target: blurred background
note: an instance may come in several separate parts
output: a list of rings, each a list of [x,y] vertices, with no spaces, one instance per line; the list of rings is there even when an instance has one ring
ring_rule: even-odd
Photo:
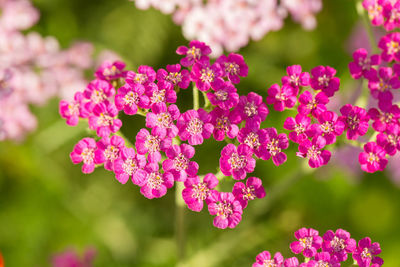
[[[175,206],[173,189],[162,199],[146,200],[132,183],[121,185],[110,172],[100,168],[90,175],[83,175],[79,167],[70,162],[69,155],[75,143],[87,134],[84,124],[69,128],[58,114],[58,99],[53,99],[44,106],[31,108],[38,119],[38,129],[22,142],[5,141],[0,143],[0,250],[5,260],[5,266],[50,266],[51,256],[72,247],[82,254],[90,246],[98,251],[93,266],[175,266],[177,262],[175,239]],[[345,228],[357,240],[367,236],[381,244],[382,256],[387,266],[398,266],[398,253],[400,249],[400,197],[396,174],[389,171],[371,175],[361,173],[356,164],[354,169],[349,169],[333,160],[327,166],[304,176],[299,170],[304,162],[295,156],[296,147],[292,146],[288,151],[288,162],[276,168],[271,161],[258,163],[254,175],[262,178],[268,197],[250,203],[244,214],[242,221],[235,230],[219,230],[212,226],[212,218],[205,209],[199,214],[185,209],[186,266],[250,266],[261,251],[268,250],[272,253],[280,250],[285,258],[290,256],[289,243],[294,241],[293,232],[301,227],[311,227],[323,233],[329,229]],[[93,42],[97,51],[109,49],[118,53],[131,70],[141,65],[150,65],[157,69],[180,61],[175,51],[178,46],[187,44],[179,27],[172,23],[171,17],[152,9],[144,11],[136,9],[134,4],[125,0],[34,0],[34,4],[41,12],[40,20],[32,29],[45,36],[52,35],[58,39],[63,48],[78,40]],[[282,30],[270,33],[258,42],[252,42],[240,51],[249,66],[249,75],[237,87],[242,95],[252,90],[266,97],[266,89],[274,83],[279,83],[288,65],[301,64],[306,71],[318,65],[329,65],[337,69],[343,95],[351,94],[360,83],[350,79],[347,65],[351,60],[352,50],[362,45],[367,45],[353,0],[323,1],[323,9],[317,16],[317,29],[308,32],[287,19]],[[223,144],[207,140],[206,144],[198,148],[195,158],[200,165],[199,173],[216,172],[219,156],[210,152],[222,148]],[[132,140],[145,121],[141,118],[123,117],[123,133]],[[282,129],[283,120],[292,113],[271,113],[264,126]],[[186,108],[190,107],[191,92],[181,90],[178,103]],[[357,156],[350,157],[340,154],[340,158],[352,163],[357,163]],[[229,190],[233,183],[227,180],[222,186]],[[93,72],[87,72],[89,80]]]

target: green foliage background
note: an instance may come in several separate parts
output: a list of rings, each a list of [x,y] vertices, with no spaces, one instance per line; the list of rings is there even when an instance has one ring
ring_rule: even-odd
[[[138,188],[129,182],[125,186],[118,183],[110,173],[100,168],[90,175],[83,175],[70,161],[68,155],[76,142],[86,134],[85,126],[69,127],[58,116],[58,100],[54,100],[44,107],[32,107],[39,120],[39,129],[22,144],[7,142],[0,143],[0,250],[5,258],[6,266],[49,266],[51,255],[70,247],[83,251],[89,245],[96,247],[98,252],[94,266],[175,266],[177,262],[174,233],[175,211],[173,189],[163,199],[147,200],[139,192]],[[205,211],[198,214],[186,209],[186,266],[250,266],[258,253],[264,250],[281,251],[285,257],[290,257],[289,244],[294,240],[293,232],[303,226],[316,228],[323,234],[326,230],[341,228],[348,230],[356,240],[368,236],[381,243],[386,266],[399,266],[398,253],[400,249],[399,211],[400,199],[399,190],[384,173],[354,177],[339,166],[329,166],[311,174],[302,174],[301,169],[303,162],[295,157],[295,147],[288,151],[289,161],[278,169],[270,162],[259,162],[254,176],[261,177],[266,187],[267,198],[250,203],[239,226],[233,230],[220,230],[212,227],[212,217]],[[105,48],[113,50],[120,54],[132,70],[142,64],[157,68],[180,61],[174,52],[176,47],[188,43],[183,37],[180,28],[172,23],[171,18],[155,10],[138,11],[133,3],[123,0],[35,0],[34,4],[41,10],[41,20],[33,29],[44,35],[54,35],[64,48],[77,40],[86,40],[94,43],[98,51]],[[337,69],[342,82],[342,90],[355,90],[357,84],[351,80],[347,68],[351,58],[347,48],[349,38],[358,20],[354,0],[325,0],[323,10],[317,17],[318,26],[315,31],[307,32],[287,19],[284,28],[278,32],[271,33],[258,42],[252,42],[241,50],[250,69],[249,75],[237,88],[244,94],[250,90],[266,96],[266,90],[271,84],[279,82],[288,65],[301,64],[306,71],[317,65],[329,65]],[[200,165],[200,173],[215,171],[218,164],[218,153],[209,153],[221,148],[224,144],[209,141],[197,149],[196,159]],[[124,123],[123,131],[132,141],[143,122],[142,118],[123,117]],[[265,124],[266,127],[281,125],[288,113],[278,114],[273,112]],[[191,92],[183,91],[179,96],[184,109],[190,109]],[[228,188],[233,184],[225,181],[222,186]]]

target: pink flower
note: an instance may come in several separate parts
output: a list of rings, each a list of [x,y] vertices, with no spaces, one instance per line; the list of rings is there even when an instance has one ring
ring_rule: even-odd
[[[81,162],[83,162],[82,168],[82,172],[87,174],[93,172],[95,167],[94,159],[95,155],[95,150],[97,149],[96,142],[93,138],[84,138],[78,142],[74,147],[73,151],[70,153],[70,157],[73,164],[77,164]]]
[[[172,187],[174,183],[174,178],[172,174],[168,172],[162,174],[159,170],[159,165],[156,163],[148,163],[144,169],[147,173],[146,177],[137,176],[132,178],[133,183],[141,187],[140,191],[146,198],[151,199],[156,198],[160,198],[166,194],[168,188]]]
[[[225,134],[228,138],[232,139],[234,138],[238,135],[239,129],[239,127],[235,124],[231,122],[232,118],[231,112],[228,110],[224,110],[218,107],[215,107],[210,113],[211,118],[210,122],[214,127],[213,132],[213,136],[215,140],[220,141],[224,140],[225,136]]]
[[[237,147],[232,144],[228,144],[223,148],[221,152],[220,163],[220,168],[223,174],[227,176],[233,175],[231,176],[237,180],[242,180],[246,178],[246,173],[250,173],[254,171],[255,166],[256,162],[254,158],[252,158],[252,150],[249,146],[242,144]]]
[[[116,61],[112,63],[108,61],[105,61],[98,69],[95,74],[96,78],[107,81],[115,80],[120,78],[124,78],[126,74],[126,71],[124,71],[125,65],[126,64],[120,61]]]
[[[294,142],[296,143],[300,143],[306,140],[307,138],[307,132],[310,128],[310,124],[311,120],[310,118],[302,114],[297,114],[295,118],[289,117],[285,120],[283,127],[288,130],[293,131],[289,133],[289,139]]]
[[[237,89],[229,82],[225,82],[223,79],[219,78],[215,81],[213,88],[214,92],[209,92],[208,91],[207,96],[210,101],[212,105],[220,107],[221,109],[228,110],[234,107],[238,104],[239,100],[239,96],[237,92]]]
[[[118,111],[114,104],[109,102],[103,102],[96,105],[93,110],[93,114],[89,118],[89,128],[96,131],[98,136],[103,137],[109,136],[111,132],[114,133],[118,131],[122,125],[121,120],[117,119]]]
[[[389,106],[385,106],[384,110],[379,110],[375,108],[371,108],[368,112],[368,114],[373,121],[372,128],[378,132],[383,132],[387,130],[391,125],[395,125],[399,123],[400,113],[400,108],[396,105],[393,105]]]
[[[321,150],[325,147],[326,143],[325,139],[321,136],[317,136],[312,139],[312,141],[308,140],[308,139],[299,144],[299,152],[296,153],[296,155],[303,158],[307,158],[309,159],[308,163],[311,168],[317,168],[323,165],[326,165],[329,161],[331,156],[331,152],[327,150]]]
[[[147,113],[146,118],[146,127],[151,128],[157,129],[157,131],[161,131],[165,132],[165,135],[173,139],[178,133],[178,129],[174,122],[178,119],[180,115],[180,111],[176,105],[170,105],[167,107],[165,103],[159,103],[152,106],[152,112]]]
[[[134,85],[135,84],[139,84],[143,85],[147,90],[147,87],[155,81],[156,77],[156,73],[152,67],[144,65],[140,65],[142,66],[139,66],[137,72],[132,71],[128,71],[126,75],[126,82],[133,87]]]
[[[103,80],[92,80],[87,86],[87,87],[83,93],[85,97],[89,100],[85,105],[85,108],[90,112],[92,112],[94,108],[97,104],[103,103],[113,98],[115,94],[115,90],[113,86],[108,82]]]
[[[293,257],[285,259],[283,266],[286,267],[297,267],[299,266],[299,262],[297,258],[296,257]]]
[[[340,267],[340,263],[338,263],[336,259],[333,257],[327,252],[318,252],[315,256],[315,258],[311,260],[306,263],[303,263],[299,266],[304,267],[318,267],[323,266],[336,267]]]
[[[137,154],[133,148],[127,148],[125,147],[120,150],[120,157],[114,161],[114,170],[116,178],[120,183],[124,184],[128,181],[130,177],[136,181],[145,179],[147,173],[143,169],[146,165],[147,162],[145,156]]]
[[[384,61],[389,62],[393,60],[398,61],[396,62],[400,61],[400,33],[396,32],[394,32],[386,35],[381,38],[379,42],[378,47],[382,50],[381,57]]]
[[[311,113],[315,118],[319,117],[321,113],[327,110],[326,104],[329,102],[329,99],[324,92],[320,92],[313,97],[312,93],[308,91],[304,91],[299,97],[299,103],[298,109],[299,113],[304,114],[302,115],[307,115]]]
[[[266,194],[265,191],[264,187],[262,185],[262,180],[256,177],[249,177],[246,182],[246,186],[244,183],[240,182],[236,182],[234,185],[232,192],[235,197],[240,203],[243,209],[246,208],[249,200],[253,200],[256,198],[264,198]]]
[[[382,25],[384,21],[383,10],[383,6],[386,1],[387,0],[364,0],[363,3],[363,7],[368,11],[369,19],[370,17],[372,23],[374,26],[378,26]]]
[[[302,69],[300,65],[294,65],[292,66],[288,66],[286,70],[288,75],[289,76],[284,76],[282,79],[282,84],[285,85],[289,85],[293,87],[297,88],[301,86],[304,87],[309,85],[310,83],[310,74],[307,72],[302,72]]]
[[[281,112],[282,111],[286,108],[290,109],[291,108],[296,104],[297,99],[298,89],[293,87],[289,85],[284,85],[280,88],[278,84],[273,84],[268,90],[268,95],[266,99],[266,103],[271,105],[272,104],[274,105],[274,109]]]
[[[179,137],[184,141],[188,140],[190,145],[198,145],[203,143],[204,139],[209,139],[213,131],[214,126],[210,123],[211,117],[206,111],[201,108],[197,110],[189,110],[182,114],[181,115],[177,122],[177,126],[179,130]]]
[[[180,64],[177,64],[173,65],[168,65],[166,66],[166,70],[160,68],[157,72],[157,79],[159,83],[162,83],[160,87],[164,88],[168,87],[173,90],[176,86],[182,89],[186,89],[189,86],[190,82],[190,78],[189,71],[185,69],[181,70],[181,66]]]
[[[153,128],[150,135],[149,130],[143,128],[136,134],[136,139],[135,146],[138,154],[143,155],[148,154],[148,161],[151,163],[156,163],[161,161],[161,155],[160,151],[164,151],[169,148],[172,144],[172,139],[166,136],[166,132],[159,129]]]
[[[180,63],[181,63],[182,66],[187,67],[192,66],[194,63],[199,62],[203,64],[209,60],[208,56],[211,52],[211,48],[204,43],[196,40],[194,40],[190,42],[188,47],[183,46],[177,47],[179,48],[175,51],[179,55],[185,55],[185,57],[181,59]]]
[[[396,74],[395,76],[391,67],[380,67],[378,71],[373,71],[369,80],[368,86],[371,91],[371,94],[374,98],[379,100],[379,107],[383,107],[389,103],[393,100],[393,96],[391,90],[400,88],[400,82]]]
[[[84,107],[86,100],[82,92],[77,92],[74,96],[74,100],[70,103],[64,100],[60,101],[59,106],[59,112],[62,118],[65,118],[68,125],[73,126],[77,125],[79,121],[79,118],[84,118],[88,117],[89,113]]]
[[[286,134],[282,133],[278,135],[276,129],[274,128],[268,128],[264,130],[266,130],[267,136],[265,144],[262,145],[260,151],[261,149],[261,158],[264,160],[269,160],[272,156],[272,160],[275,165],[278,166],[286,162],[287,158],[286,154],[281,151],[288,148],[289,144]]]
[[[326,145],[332,144],[336,142],[336,136],[340,136],[343,132],[345,127],[344,121],[338,120],[338,115],[334,112],[330,111],[326,111],[322,113],[321,113],[318,119],[319,124],[314,124],[316,125],[316,129],[317,135],[321,135],[326,141]]]
[[[374,142],[369,142],[364,145],[364,152],[360,153],[359,156],[359,162],[361,166],[361,169],[367,172],[372,173],[378,171],[383,171],[386,167],[388,161],[385,156],[386,156],[386,154],[385,150],[376,143]]]
[[[250,147],[255,155],[259,158],[263,158],[263,154],[267,153],[265,147],[268,140],[268,134],[266,130],[266,129],[251,130],[251,129],[245,127],[240,129],[238,134],[237,139],[239,143],[244,144]]]
[[[270,252],[266,251],[264,251],[257,255],[255,264],[254,262],[252,266],[253,267],[264,267],[271,266],[278,267],[282,266],[284,259],[281,253],[279,252],[275,253],[275,254],[272,260]]]
[[[384,7],[383,14],[386,19],[384,23],[384,27],[386,31],[391,31],[395,29],[396,28],[400,27],[400,5],[398,1],[386,1]]]
[[[345,124],[345,130],[347,130],[347,139],[352,140],[357,140],[358,136],[362,136],[366,134],[368,130],[369,126],[368,122],[370,118],[367,114],[366,110],[357,106],[353,106],[350,104],[346,104],[339,110],[343,116],[339,117]]]
[[[138,108],[148,108],[149,106],[150,100],[148,96],[144,95],[146,89],[142,85],[138,84],[134,84],[133,86],[128,86],[130,85],[126,84],[119,88],[117,93],[115,97],[115,104],[118,110],[124,110],[125,114],[132,115],[137,114]]]
[[[357,262],[360,267],[366,267],[370,266],[377,267],[383,265],[383,261],[380,257],[376,256],[381,253],[381,249],[379,243],[375,242],[371,244],[371,239],[368,237],[362,239],[358,242],[358,246],[353,254],[353,259]]]
[[[96,250],[93,248],[87,248],[82,257],[79,256],[76,251],[72,250],[68,250],[58,254],[54,255],[52,259],[52,267],[90,267],[94,266],[93,263],[94,260],[96,255]],[[1,265],[1,260],[0,263]]]
[[[234,53],[229,53],[228,57],[224,55],[221,55],[216,61],[222,68],[224,74],[223,75],[224,77],[228,77],[229,81],[235,84],[239,83],[240,81],[239,75],[241,77],[246,77],[248,74],[248,67],[244,60],[242,55]]]
[[[381,59],[380,55],[373,55],[370,57],[368,57],[368,52],[365,48],[360,48],[353,53],[353,59],[355,60],[349,63],[349,68],[351,75],[354,79],[358,79],[362,77],[366,78],[368,79],[371,75],[371,67],[380,65],[381,61]]]
[[[334,68],[327,66],[326,67],[322,66],[314,67],[311,71],[312,76],[313,76],[310,83],[312,88],[316,90],[322,90],[328,97],[332,97],[333,96],[335,92],[339,90],[340,83],[340,79],[336,77],[333,77],[336,75],[336,71]]]
[[[317,252],[321,247],[323,240],[319,235],[318,231],[311,228],[302,228],[295,232],[295,236],[299,241],[292,242],[290,245],[290,248],[293,253],[298,254],[303,253],[304,257],[310,258],[316,256]]]
[[[169,172],[173,174],[175,181],[184,182],[188,176],[195,176],[200,166],[194,161],[189,161],[195,154],[195,150],[192,146],[185,144],[179,145],[172,145],[166,152],[167,159],[163,161],[162,165],[165,172]]]
[[[150,105],[151,107],[156,104],[159,103],[176,103],[177,98],[176,91],[169,87],[169,86],[165,87],[161,87],[161,86],[165,86],[165,84],[160,83],[157,85],[153,83],[151,83],[146,86],[146,94],[150,99]]]
[[[193,66],[191,74],[191,80],[194,81],[198,90],[205,92],[209,90],[211,88],[215,88],[217,83],[216,82],[217,78],[222,76],[222,71],[220,65],[216,64],[216,63],[211,65],[211,67],[209,64],[205,64],[195,63]]]
[[[213,190],[218,184],[218,180],[214,174],[208,173],[204,177],[202,182],[197,175],[193,177],[189,177],[184,181],[185,187],[182,192],[182,197],[189,209],[199,212],[203,209],[204,201],[208,204],[209,202],[209,198]]]
[[[239,123],[241,121],[246,121],[246,127],[252,129],[259,129],[261,124],[266,118],[269,112],[267,107],[265,103],[263,103],[261,96],[251,91],[247,96],[241,96],[239,99],[239,103],[234,111],[235,117],[235,123]]]
[[[385,150],[388,155],[393,156],[395,155],[398,150],[400,150],[400,126],[397,124],[393,125],[391,125],[386,129],[386,133],[381,133],[377,135],[377,144]]]
[[[227,227],[231,228],[235,228],[242,218],[242,207],[239,201],[237,201],[232,193],[220,192],[216,191],[212,191],[211,195],[209,198],[208,210],[211,215],[216,215],[213,222],[214,226],[221,229],[226,229]]]
[[[115,135],[110,138],[107,136],[108,137],[104,137],[99,141],[97,143],[97,148],[98,148],[95,152],[95,157],[94,159],[96,164],[100,164],[105,163],[104,166],[105,170],[113,171],[114,167],[114,161],[118,158],[120,157],[120,153],[121,151],[125,146],[125,142],[123,138]]]
[[[356,242],[354,239],[350,238],[350,234],[346,231],[342,229],[337,229],[336,232],[329,230],[323,235],[323,242],[322,247],[323,251],[329,252],[331,256],[335,258],[340,262],[347,261],[347,253],[353,253],[356,248]]]

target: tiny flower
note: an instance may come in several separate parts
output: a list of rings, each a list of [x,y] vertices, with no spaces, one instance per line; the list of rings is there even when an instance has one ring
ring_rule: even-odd
[[[195,40],[194,40],[190,42],[188,47],[183,46],[177,47],[179,48],[175,51],[179,55],[185,55],[185,57],[181,59],[180,63],[181,63],[182,66],[187,67],[192,66],[195,62],[205,63],[209,61],[208,55],[211,54],[211,50],[209,46],[208,47],[205,43]]]
[[[368,130],[369,126],[368,122],[370,118],[369,117],[365,109],[361,108],[357,106],[353,106],[350,104],[346,104],[339,110],[343,116],[339,117],[345,124],[345,130],[347,130],[346,137],[350,140],[357,140],[358,136],[362,136],[366,134]]]
[[[242,96],[239,98],[239,102],[236,108],[233,112],[234,112],[236,118],[234,123],[238,123],[241,121],[246,121],[246,127],[252,129],[259,129],[261,124],[266,118],[269,112],[267,107],[265,103],[263,103],[261,96],[251,91],[247,96]]]
[[[167,107],[165,103],[159,103],[152,106],[152,112],[146,113],[146,127],[151,128],[157,129],[157,131],[161,131],[165,132],[165,135],[173,139],[178,133],[178,129],[174,122],[178,119],[180,115],[180,111],[176,105],[170,105]]]
[[[376,143],[374,142],[369,142],[364,145],[364,152],[360,153],[359,156],[359,162],[361,166],[361,169],[367,172],[372,173],[378,171],[383,171],[387,165],[388,161],[385,156],[386,156],[386,154],[385,150]]]
[[[321,247],[323,240],[319,235],[318,231],[311,228],[302,228],[295,232],[295,236],[299,241],[292,242],[290,245],[290,248],[293,253],[298,254],[303,253],[304,257],[310,258],[316,256],[317,252]]]
[[[244,60],[242,55],[234,53],[229,53],[228,57],[224,55],[221,55],[216,61],[222,68],[224,74],[222,75],[228,77],[229,81],[235,84],[239,83],[240,81],[239,75],[241,77],[246,77],[248,74],[248,67]]]
[[[187,178],[184,183],[185,187],[182,192],[182,197],[189,209],[199,212],[203,209],[204,201],[208,204],[212,191],[218,184],[218,180],[214,174],[209,173],[205,175],[202,182],[198,176],[190,177]]]
[[[314,68],[311,70],[312,77],[313,76],[310,83],[312,88],[316,90],[322,90],[328,97],[332,97],[333,96],[335,92],[339,90],[340,83],[340,79],[336,77],[334,77],[337,71],[333,68],[328,66],[325,67],[323,66],[319,66]]]
[[[298,109],[299,113],[304,114],[302,115],[307,115],[311,113],[315,118],[319,117],[321,113],[327,110],[326,104],[329,102],[329,99],[324,92],[320,92],[313,97],[312,93],[308,91],[304,91],[299,97],[299,103]]]
[[[81,92],[77,92],[74,96],[74,100],[70,103],[64,100],[60,101],[59,108],[59,112],[62,118],[65,118],[68,125],[73,126],[77,125],[79,121],[79,118],[85,118],[89,116],[89,112],[84,108],[84,106],[87,100],[84,97],[83,93]]]
[[[215,107],[210,113],[211,118],[210,122],[214,127],[213,132],[213,136],[215,140],[220,141],[224,140],[225,136],[225,134],[228,138],[232,139],[235,138],[238,134],[239,130],[239,127],[235,124],[231,122],[232,120],[231,112],[228,110],[224,110],[218,107]]]
[[[187,176],[196,176],[199,166],[196,162],[190,160],[195,155],[195,150],[192,146],[185,144],[179,145],[172,145],[166,152],[167,159],[163,161],[162,165],[165,172],[169,172],[173,174],[175,181],[180,181],[182,182],[186,180]]]
[[[384,7],[383,14],[386,19],[384,23],[384,27],[386,31],[391,31],[395,29],[396,27],[400,27],[400,5],[398,1],[386,1]]]
[[[338,120],[338,116],[335,112],[329,111],[324,111],[318,118],[318,120],[319,124],[314,124],[318,127],[316,127],[317,134],[323,136],[326,141],[326,145],[332,144],[336,142],[336,136],[340,136],[343,132],[345,127],[344,121]]]
[[[140,84],[146,87],[146,88],[155,81],[156,77],[156,73],[152,67],[144,65],[140,65],[142,66],[139,66],[137,72],[129,71],[127,72],[126,77],[126,81],[130,86],[134,86],[134,84]]]
[[[120,61],[116,61],[112,63],[108,61],[105,61],[97,70],[95,73],[96,78],[102,80],[109,81],[114,80],[125,77],[126,73],[127,72],[122,70],[125,68],[125,63],[124,63]]]
[[[386,105],[392,101],[393,97],[391,90],[400,88],[400,82],[397,76],[393,74],[393,69],[389,67],[380,67],[378,71],[374,71],[369,80],[368,86],[371,92],[371,94],[374,98],[379,100],[379,106],[382,107]]]
[[[321,150],[325,147],[326,143],[325,139],[321,136],[317,136],[312,139],[312,141],[308,140],[308,139],[301,143],[300,142],[299,148],[299,152],[296,153],[296,155],[303,158],[307,158],[309,159],[308,163],[311,168],[317,168],[323,165],[326,165],[329,161],[331,156],[331,152],[327,150]]]
[[[302,114],[297,114],[295,118],[289,117],[285,120],[284,125],[284,129],[290,130],[289,137],[290,140],[296,143],[300,143],[306,140],[307,139],[307,135],[306,133],[310,128],[311,119],[308,117]]]
[[[177,98],[176,91],[169,87],[161,87],[164,85],[160,83],[157,85],[153,83],[151,83],[147,85],[146,90],[146,94],[150,99],[150,107],[158,103],[176,103]]]
[[[205,92],[212,88],[216,87],[216,79],[222,75],[222,71],[220,65],[216,64],[211,65],[207,64],[201,64],[197,63],[195,64],[194,64],[192,69],[191,76],[192,81],[194,81],[198,90]]]
[[[386,133],[381,133],[377,135],[377,144],[385,150],[388,155],[393,156],[394,156],[399,149],[400,152],[400,127],[397,123],[396,125],[391,125],[386,129]]]
[[[212,105],[220,107],[221,109],[228,110],[234,107],[238,104],[239,100],[239,96],[237,92],[237,90],[231,83],[227,82],[226,82],[220,78],[219,78],[215,81],[214,85],[213,92],[211,91],[207,93],[207,96],[210,101]]]
[[[242,207],[239,201],[237,201],[232,193],[213,191],[209,199],[208,210],[211,215],[216,215],[213,222],[214,226],[221,229],[226,229],[227,227],[231,228],[235,228],[242,218],[242,212],[243,214]]]
[[[115,94],[115,90],[113,86],[108,82],[103,80],[94,80],[89,83],[87,87],[84,91],[83,93],[84,95],[89,101],[85,104],[85,108],[91,113],[96,105],[108,101],[106,100],[111,100],[111,99]]]
[[[363,4],[363,6],[368,12],[369,17],[371,21],[374,26],[378,26],[382,25],[384,21],[383,10],[383,6],[386,1],[387,0],[364,0],[362,4]]]
[[[255,165],[256,163],[254,158],[252,158],[252,150],[249,146],[242,144],[237,147],[232,144],[228,144],[223,148],[221,152],[220,163],[220,168],[223,174],[227,176],[233,175],[231,176],[237,180],[242,180],[246,178],[246,173],[250,173],[254,171]]]
[[[393,105],[389,106],[385,106],[385,107],[382,111],[375,108],[371,108],[368,112],[368,114],[373,121],[372,128],[378,132],[383,132],[387,130],[391,125],[395,125],[398,124],[400,116],[400,108],[396,105]]]
[[[114,171],[117,179],[120,183],[124,184],[131,178],[134,180],[142,180],[146,177],[147,173],[143,169],[147,162],[145,156],[137,154],[133,148],[129,148],[123,147],[120,152],[120,157],[114,161]]]
[[[263,158],[263,153],[266,153],[265,147],[268,139],[268,134],[266,130],[266,129],[251,130],[251,129],[245,127],[240,129],[238,134],[237,139],[239,143],[244,144],[250,147],[255,155],[259,158]]]
[[[122,125],[121,120],[117,119],[118,111],[114,103],[105,102],[96,105],[93,110],[93,114],[89,118],[89,128],[96,131],[98,136],[103,137],[109,136],[111,132],[112,134],[118,131]]]
[[[235,197],[240,203],[241,204],[243,209],[246,208],[249,200],[253,200],[256,198],[264,198],[266,194],[265,191],[264,187],[262,185],[262,180],[256,177],[249,177],[246,182],[246,186],[244,183],[240,182],[236,182],[234,185],[232,192]]]
[[[379,42],[378,46],[382,51],[381,57],[384,61],[389,62],[394,61],[392,60],[399,61],[400,61],[400,33],[396,32],[394,32],[386,35],[381,38]]]
[[[172,144],[171,138],[167,137],[166,132],[158,129],[153,128],[150,135],[149,130],[142,128],[136,136],[136,140],[135,145],[138,154],[143,155],[148,154],[148,161],[152,163],[156,163],[161,161],[161,155],[160,151],[164,151],[169,148]]]
[[[286,162],[287,158],[286,154],[281,151],[288,148],[289,144],[286,134],[282,133],[278,135],[276,129],[274,128],[267,128],[266,130],[267,136],[266,141],[261,148],[261,158],[264,160],[269,160],[272,156],[272,160],[275,165],[278,166]]]
[[[285,259],[284,263],[283,264],[284,267],[297,267],[299,266],[299,262],[297,258],[296,257],[293,257]]]
[[[315,256],[315,258],[306,263],[301,264],[300,266],[303,267],[320,267],[324,266],[331,267],[340,267],[340,263],[337,263],[336,259],[333,257],[327,252],[318,252]]]
[[[342,229],[339,229],[334,232],[332,230],[328,230],[323,236],[324,241],[322,245],[323,251],[329,252],[331,256],[336,258],[340,262],[347,261],[347,253],[353,253],[356,248],[356,242],[354,239],[350,238],[350,234],[346,231]]]
[[[310,74],[307,72],[302,72],[302,69],[300,65],[295,65],[291,66],[288,66],[286,70],[287,70],[287,72],[288,76],[284,76],[282,79],[282,84],[285,85],[290,85],[293,87],[297,88],[301,86],[304,87],[309,85],[310,83]]]
[[[281,253],[279,252],[275,253],[274,257],[271,260],[271,256],[270,252],[266,251],[264,251],[257,255],[255,264],[254,262],[252,266],[253,267],[278,267],[282,266],[284,259]]]
[[[156,198],[160,198],[166,194],[168,188],[172,187],[174,183],[174,179],[172,174],[168,172],[162,174],[159,170],[159,165],[156,163],[148,163],[144,169],[148,174],[144,177],[133,177],[133,182],[141,187],[140,191],[146,198],[151,199]]]
[[[123,138],[115,135],[110,138],[107,136],[108,137],[104,137],[99,141],[97,143],[97,148],[98,148],[95,152],[95,162],[96,164],[100,164],[105,163],[104,165],[105,169],[110,170],[108,171],[113,171],[114,167],[113,165],[115,160],[120,157],[120,153],[121,151],[125,146],[125,142]]]
[[[357,262],[360,267],[364,267],[371,266],[379,266],[383,265],[383,261],[380,257],[376,256],[381,253],[381,249],[379,243],[375,242],[371,244],[371,239],[368,237],[362,239],[358,242],[358,246],[353,254],[353,259]]]
[[[137,113],[138,108],[148,108],[149,106],[150,100],[148,96],[144,95],[145,89],[141,84],[134,84],[132,87],[126,84],[119,88],[117,93],[115,97],[115,104],[118,110],[124,110],[125,113],[129,115],[133,115]]]
[[[381,57],[378,55],[373,55],[370,57],[368,57],[368,52],[365,48],[360,48],[353,53],[353,59],[355,60],[349,63],[349,68],[351,75],[354,79],[359,79],[363,77],[368,79],[371,75],[371,67],[374,66],[378,66],[381,62]]]
[[[179,137],[184,141],[188,140],[190,145],[198,145],[203,143],[204,139],[209,139],[213,131],[213,125],[210,123],[211,117],[206,111],[201,108],[197,110],[189,110],[182,114],[181,115],[177,122],[177,126],[179,130]]]
[[[293,87],[289,85],[284,85],[280,88],[278,84],[273,84],[268,90],[268,95],[266,99],[266,103],[271,105],[272,104],[274,105],[274,109],[281,112],[282,111],[286,108],[290,109],[291,108],[296,104],[297,99],[298,89]]]
[[[97,148],[95,140],[92,138],[84,138],[78,142],[74,147],[73,151],[70,153],[70,157],[73,164],[77,164],[81,162],[83,162],[82,168],[82,172],[87,174],[93,172],[95,167],[94,159],[95,155],[95,151]]]
[[[181,66],[180,64],[177,64],[173,65],[168,65],[166,66],[166,70],[160,68],[157,72],[157,79],[159,83],[164,83],[159,87],[170,87],[168,88],[173,89],[177,86],[182,89],[185,89],[189,86],[190,82],[189,71],[185,69],[181,70]]]

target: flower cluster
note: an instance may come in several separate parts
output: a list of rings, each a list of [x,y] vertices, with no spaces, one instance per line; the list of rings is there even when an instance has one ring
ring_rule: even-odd
[[[213,50],[213,55],[221,55],[224,49],[231,51],[236,51],[247,44],[250,39],[259,40],[270,31],[276,31],[282,28],[288,13],[290,13],[294,21],[301,23],[305,29],[313,29],[316,25],[315,14],[321,10],[322,6],[322,0],[282,0],[279,4],[277,0],[260,0],[256,1],[242,0],[211,0],[207,1],[195,0],[172,0],[168,1],[158,0],[130,0],[135,2],[137,8],[146,9],[153,7],[167,14],[173,14],[173,18],[175,23],[182,26],[184,36],[189,40],[198,39],[209,44]],[[240,24],[236,23],[240,19]]]
[[[257,255],[256,262],[251,266],[256,267],[276,266],[274,267],[295,267],[299,266],[304,267],[333,266],[339,267],[344,262],[351,256],[357,265],[362,267],[373,266],[377,267],[383,265],[383,260],[378,256],[381,252],[380,244],[376,242],[372,243],[370,238],[366,237],[362,239],[357,243],[355,239],[351,238],[350,233],[342,229],[338,229],[335,231],[329,230],[321,237],[318,231],[311,228],[301,228],[293,234],[297,240],[290,244],[291,251],[295,254],[301,254],[305,257],[304,262],[300,262],[297,257],[284,258],[280,252],[275,253],[272,258],[270,251],[264,251]]]
[[[54,255],[52,259],[52,266],[55,267],[92,267],[96,254],[96,250],[92,248],[87,248],[81,258],[75,250],[71,249],[69,249],[61,253]]]
[[[23,33],[39,21],[39,11],[33,7],[29,0],[5,0],[0,2],[0,123],[0,142],[7,139],[22,140],[27,132],[33,131],[36,127],[37,123],[36,119],[29,109],[29,105],[43,105],[50,98],[56,96],[67,98],[71,98],[78,88],[83,87],[86,83],[83,72],[93,66],[91,55],[94,47],[89,43],[77,43],[65,50],[61,50],[57,40],[52,37],[42,37],[36,32]]]

